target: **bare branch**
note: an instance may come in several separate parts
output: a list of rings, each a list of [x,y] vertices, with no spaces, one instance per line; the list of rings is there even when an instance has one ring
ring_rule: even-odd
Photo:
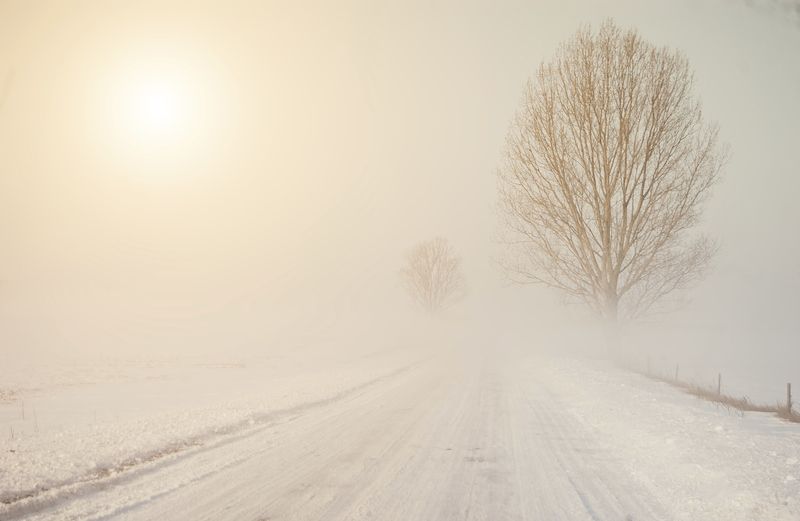
[[[585,27],[561,47],[554,61],[541,65],[536,76],[529,81],[519,109],[508,134],[506,160],[498,172],[499,202],[509,254],[504,265],[514,281],[541,283],[558,288],[581,300],[611,320],[616,320],[620,313],[632,318],[648,311],[670,292],[686,288],[702,275],[715,250],[709,240],[689,236],[700,217],[702,206],[719,175],[724,155],[718,148],[716,126],[704,123],[700,104],[692,97],[693,77],[684,54],[648,44],[634,30],[622,31],[609,20],[595,34]]]
[[[412,299],[429,313],[436,314],[457,302],[465,296],[466,285],[461,269],[461,260],[455,253],[447,240],[440,237],[420,243],[409,253],[406,259],[406,265],[400,272],[402,280]]]

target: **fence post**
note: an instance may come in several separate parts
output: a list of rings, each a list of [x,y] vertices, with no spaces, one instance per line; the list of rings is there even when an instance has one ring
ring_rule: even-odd
[[[718,396],[721,395],[721,373],[718,373],[718,381],[717,392]]]
[[[787,383],[787,401],[786,405],[787,409],[787,412],[790,416],[792,413],[793,407],[791,389],[791,383]]]

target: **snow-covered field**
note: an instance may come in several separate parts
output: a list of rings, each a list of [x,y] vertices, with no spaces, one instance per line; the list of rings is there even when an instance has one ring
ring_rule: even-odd
[[[0,519],[185,519],[232,520],[321,519],[438,520],[442,519],[653,520],[800,520],[800,427],[767,415],[732,413],[661,384],[598,362],[514,353],[392,351],[349,356],[293,357],[201,366],[175,362],[154,364],[153,372],[134,365],[124,378],[24,391],[25,419],[19,400],[1,405],[3,430],[15,426],[15,436],[0,439]]]
[[[192,358],[137,360],[61,360],[4,367],[1,379],[8,398],[0,403],[0,501],[4,502],[85,481],[195,446],[267,421],[275,413],[331,397],[406,367],[420,357],[419,353],[395,350],[382,352],[328,353],[288,352],[280,355],[222,361],[212,358]]]
[[[642,326],[640,330],[630,332],[625,340],[627,355],[623,356],[622,362],[644,372],[649,365],[652,372],[668,377],[674,377],[676,366],[681,380],[716,389],[718,374],[722,375],[723,392],[736,397],[746,397],[756,403],[774,405],[778,402],[785,403],[786,383],[791,382],[796,389],[800,389],[800,351],[794,347],[797,336],[796,332],[784,329],[769,333],[764,331],[765,327],[753,325],[746,335],[730,325],[721,325],[717,328],[693,326],[679,323],[669,328],[666,324]]]

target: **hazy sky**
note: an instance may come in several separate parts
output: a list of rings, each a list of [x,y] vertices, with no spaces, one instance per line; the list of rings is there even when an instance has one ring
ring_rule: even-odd
[[[0,344],[1,352],[99,350],[124,352],[253,347],[298,334],[317,334],[363,317],[382,324],[410,311],[396,278],[403,254],[416,240],[446,235],[463,254],[471,291],[463,312],[482,317],[488,331],[509,317],[532,330],[546,327],[559,301],[536,287],[506,288],[490,259],[495,255],[494,171],[501,159],[506,132],[527,78],[581,25],[613,17],[620,25],[636,27],[647,40],[683,50],[691,62],[707,117],[718,122],[732,153],[702,227],[720,239],[721,249],[713,274],[691,294],[692,302],[682,311],[657,320],[683,333],[683,348],[783,353],[800,362],[800,177],[796,161],[800,132],[800,26],[797,15],[770,3],[729,0],[458,2],[157,2],[0,0],[0,89],[8,85],[0,119]]]

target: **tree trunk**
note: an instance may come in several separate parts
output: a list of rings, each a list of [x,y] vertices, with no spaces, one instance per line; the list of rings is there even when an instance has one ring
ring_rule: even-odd
[[[609,359],[617,358],[619,354],[619,344],[620,336],[618,314],[618,300],[615,295],[608,298],[603,315],[603,323],[605,336],[606,350],[606,354]]]

